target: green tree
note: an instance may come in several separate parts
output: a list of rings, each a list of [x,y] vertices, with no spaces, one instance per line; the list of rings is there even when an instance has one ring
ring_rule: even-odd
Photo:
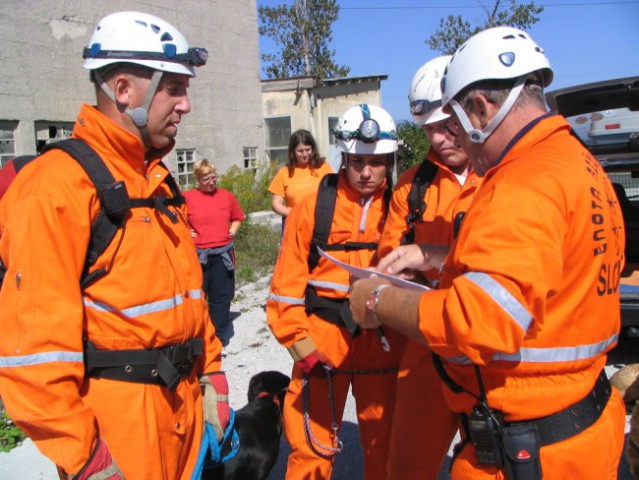
[[[545,8],[535,6],[533,0],[528,3],[518,4],[516,0],[495,0],[492,9],[480,2],[486,16],[484,23],[473,27],[468,21],[459,16],[450,15],[441,19],[439,27],[426,42],[431,49],[451,56],[463,42],[473,35],[484,29],[502,25],[511,26],[526,30],[539,21],[539,15]]]
[[[273,39],[279,48],[277,54],[262,54],[262,61],[269,63],[265,71],[268,78],[272,79],[305,76],[316,76],[320,78],[346,77],[350,71],[350,67],[337,65],[333,60],[336,51],[329,48],[332,37],[332,24],[338,19],[339,7],[336,0],[295,0],[291,7],[284,4],[275,7],[259,6],[258,13],[260,22],[259,34]]]
[[[398,136],[403,142],[403,147],[400,151],[398,157],[398,176],[409,167],[422,161],[425,157],[430,146],[430,142],[421,128],[411,121],[403,120],[397,124],[397,132]]]

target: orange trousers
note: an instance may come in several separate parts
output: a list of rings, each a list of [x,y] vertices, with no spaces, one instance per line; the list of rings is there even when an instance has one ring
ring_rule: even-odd
[[[616,480],[618,476],[618,466],[624,443],[625,415],[625,405],[617,389],[613,388],[611,396],[606,408],[595,424],[579,434],[564,441],[542,447],[540,451],[543,480],[566,480],[570,479],[589,480]],[[450,480],[506,480],[504,473],[495,468],[478,465],[473,445],[468,443],[454,460],[450,476]]]
[[[393,418],[388,469],[388,480],[436,480],[443,460],[446,455],[459,427],[459,417],[450,411],[441,388],[445,388],[433,365],[431,353],[428,349],[412,341],[408,341],[400,363],[400,369],[397,380],[397,396]]]
[[[335,373],[331,378],[331,390],[326,375],[310,375],[308,383],[309,394],[307,406],[303,399],[301,370],[294,366],[284,405],[284,432],[291,449],[288,461],[286,479],[324,480],[332,478],[333,458],[320,455],[311,444],[332,447],[335,439],[331,429],[333,422],[340,430],[349,386],[355,399],[361,444],[364,456],[365,476],[366,480],[385,480],[390,438],[391,422],[395,399],[396,371],[405,341],[404,337],[387,329],[386,334],[391,346],[390,352],[383,351],[380,339],[375,330],[364,331],[353,340],[344,329],[318,319],[314,323],[312,336],[319,350],[330,359],[337,370],[347,371],[352,373]],[[310,418],[310,431],[305,427],[304,412],[307,408]],[[331,400],[334,406],[334,416],[331,407]]]

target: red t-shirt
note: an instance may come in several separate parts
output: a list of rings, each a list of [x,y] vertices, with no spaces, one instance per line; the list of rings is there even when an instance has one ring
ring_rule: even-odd
[[[208,248],[224,246],[233,240],[228,232],[231,222],[244,220],[245,216],[241,207],[235,196],[228,190],[217,188],[211,193],[205,193],[198,189],[194,189],[184,193],[187,209],[187,220],[190,227],[196,231],[198,235],[194,239],[195,247],[200,248]]]

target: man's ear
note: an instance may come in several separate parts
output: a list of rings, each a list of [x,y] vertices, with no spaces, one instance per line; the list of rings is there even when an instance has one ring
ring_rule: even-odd
[[[472,97],[472,111],[476,116],[479,120],[482,128],[485,128],[490,122],[496,114],[498,110],[497,106],[488,100],[487,97],[482,94],[478,93]]]
[[[112,81],[112,90],[114,93],[115,99],[118,106],[126,108],[130,106],[133,84],[133,82],[129,75],[123,73],[115,76]]]

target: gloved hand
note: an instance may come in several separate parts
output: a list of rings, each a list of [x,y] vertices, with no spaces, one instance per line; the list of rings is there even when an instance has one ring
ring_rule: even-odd
[[[230,420],[230,413],[228,399],[229,389],[225,373],[220,371],[203,375],[200,379],[200,384],[203,391],[203,398],[204,420],[212,425],[215,431],[218,444],[222,439]]]
[[[107,480],[124,480],[125,478],[123,474],[113,459],[105,442],[99,439],[98,444],[92,453],[89,459],[78,473],[74,475],[71,475],[67,478],[75,480],[87,480],[92,477]]]
[[[302,370],[302,372],[308,375],[318,375],[325,376],[325,372],[324,365],[331,367],[333,366],[328,358],[317,350],[313,350],[313,351],[301,359],[295,362],[295,365]]]

